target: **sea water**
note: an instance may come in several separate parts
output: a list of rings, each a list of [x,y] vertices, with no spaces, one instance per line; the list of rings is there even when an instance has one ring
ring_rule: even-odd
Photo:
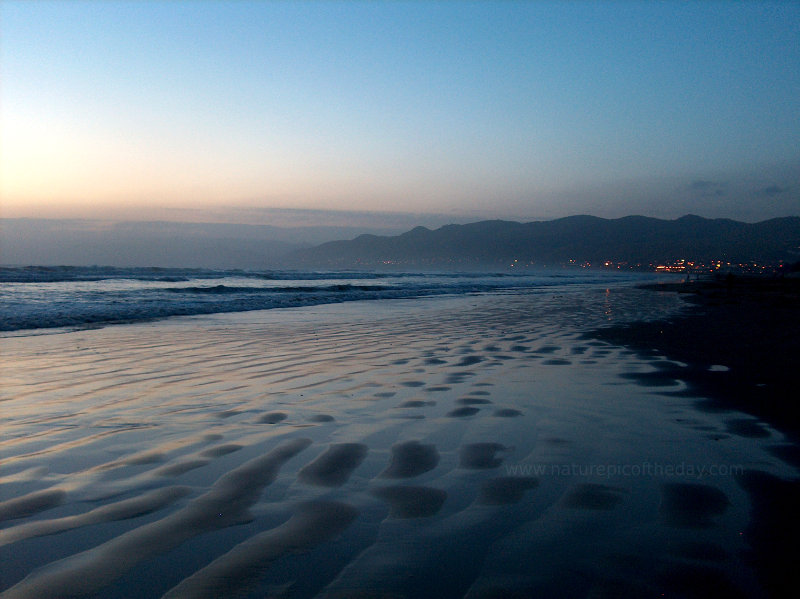
[[[621,282],[652,279],[654,275],[647,273],[605,273],[600,271],[566,270],[541,271],[523,274],[507,273],[408,273],[281,271],[231,271],[163,268],[57,267],[32,266],[28,267],[0,267],[0,331],[27,331],[84,327],[158,319],[167,317],[283,308],[363,300],[378,300],[528,289],[532,290],[558,286],[617,284]]]

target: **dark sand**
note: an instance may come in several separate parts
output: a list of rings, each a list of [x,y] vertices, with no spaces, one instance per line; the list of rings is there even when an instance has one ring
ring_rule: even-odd
[[[708,398],[707,409],[736,408],[768,421],[777,428],[797,437],[800,432],[800,402],[797,391],[797,369],[800,364],[800,280],[725,279],[716,281],[648,285],[641,287],[664,293],[678,293],[691,304],[691,309],[668,319],[619,325],[596,330],[586,336],[629,347],[644,355],[659,355],[689,366],[659,365],[659,371],[641,379],[643,383],[668,385],[668,381],[681,380],[689,385],[690,393]],[[724,366],[727,370],[713,367]]]
[[[460,466],[469,469],[490,469],[499,467],[503,462],[502,458],[497,456],[508,449],[500,443],[473,443],[462,447],[460,451]]]
[[[418,441],[412,440],[396,444],[391,449],[392,455],[390,464],[380,476],[388,478],[410,478],[418,476],[435,468],[439,461],[439,454],[435,446],[431,444],[423,444]]]
[[[338,487],[346,483],[351,474],[361,463],[367,455],[368,446],[358,443],[343,443],[330,446],[324,453],[301,469],[298,474],[299,480],[315,485],[331,487]]]
[[[672,361],[654,360],[657,372],[630,375],[641,384],[662,387],[664,393],[698,398],[696,404],[700,410],[723,414],[730,410],[739,410],[751,414],[756,418],[730,418],[727,423],[728,433],[742,437],[767,438],[771,435],[762,421],[787,435],[787,443],[774,445],[768,450],[788,464],[800,467],[800,406],[798,378],[800,363],[800,280],[730,277],[713,280],[642,286],[657,293],[679,293],[692,307],[685,313],[662,320],[632,323],[595,330],[586,336],[631,348],[641,356],[660,356]],[[748,469],[738,479],[740,485],[751,497],[751,521],[743,535],[749,545],[748,560],[755,565],[760,580],[771,597],[788,596],[787,589],[797,589],[800,582],[800,520],[797,513],[800,502],[800,477],[783,478],[755,469]],[[728,499],[715,488],[702,485],[675,484],[664,486],[661,513],[667,525],[690,528],[708,528],[728,507]],[[669,391],[677,380],[686,383],[686,390]]]
[[[396,485],[398,486],[377,487],[372,493],[384,500],[390,505],[390,516],[397,518],[416,518],[433,516],[440,510],[448,494],[442,490],[428,487]]]
[[[482,504],[493,505],[500,505],[516,503],[522,500],[526,491],[534,489],[538,486],[539,482],[535,477],[515,476],[517,477],[500,477],[487,480],[482,485],[477,501]]]

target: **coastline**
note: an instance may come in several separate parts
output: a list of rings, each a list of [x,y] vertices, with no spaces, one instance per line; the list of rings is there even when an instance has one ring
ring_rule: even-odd
[[[708,409],[734,408],[761,418],[796,440],[800,439],[800,405],[796,401],[796,369],[800,361],[800,280],[786,278],[782,280],[736,277],[724,280],[645,284],[636,287],[662,293],[676,293],[692,305],[690,309],[663,319],[620,324],[596,329],[586,336],[630,348],[644,356],[659,354],[673,361],[684,363],[686,367],[660,365],[662,376],[681,380],[689,386],[688,395],[700,395],[709,399],[701,407]]]
[[[678,293],[693,306],[690,310],[669,318],[610,326],[593,331],[586,336],[632,349],[641,357],[659,355],[670,361],[653,361],[659,371],[638,379],[642,384],[657,386],[663,381],[678,380],[686,384],[686,388],[680,392],[664,391],[665,395],[697,397],[696,406],[700,411],[721,414],[738,411],[753,415],[761,421],[729,420],[729,430],[735,434],[755,437],[767,437],[761,422],[785,434],[784,442],[768,448],[771,453],[788,464],[800,469],[800,407],[796,399],[796,370],[800,362],[800,279],[776,280],[740,277],[723,280],[652,284],[638,286],[658,293]],[[797,584],[796,564],[800,558],[796,540],[800,535],[800,522],[795,515],[800,500],[800,477],[776,476],[754,469],[737,476],[738,484],[750,495],[751,519],[743,534],[750,548],[744,556],[756,569],[763,586],[770,597],[785,596],[785,590]]]

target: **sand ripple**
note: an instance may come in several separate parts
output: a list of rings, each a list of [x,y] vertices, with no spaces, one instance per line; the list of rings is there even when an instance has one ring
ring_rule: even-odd
[[[357,515],[357,509],[344,503],[328,501],[313,501],[301,505],[287,522],[275,528],[256,535],[248,539],[183,581],[164,595],[164,598],[201,599],[205,598],[212,599],[224,597],[245,597],[251,586],[258,581],[263,571],[269,568],[274,561],[284,556],[311,548],[339,534],[347,528]]]
[[[23,539],[54,534],[64,531],[99,523],[133,518],[154,512],[173,503],[191,492],[188,487],[173,486],[157,489],[132,498],[108,504],[78,515],[28,523],[0,531],[0,546],[9,544]]]
[[[430,444],[424,444],[413,440],[395,444],[392,448],[392,456],[390,464],[381,475],[386,478],[409,478],[414,477],[434,469],[439,461],[439,454],[434,445]]]
[[[308,597],[651,596],[670,593],[685,572],[678,595],[701,596],[700,590],[735,590],[746,596],[764,596],[754,567],[791,574],[795,559],[798,451],[776,428],[739,413],[700,412],[673,373],[652,375],[654,364],[608,343],[586,341],[581,331],[605,319],[609,301],[616,317],[626,310],[665,313],[668,299],[590,289],[576,294],[483,295],[378,306],[368,304],[229,315],[27,338],[3,339],[0,496],[0,596],[7,597],[243,597]],[[702,477],[609,470],[646,465],[744,466],[748,473]]]
[[[497,454],[507,450],[508,448],[501,444],[493,442],[485,442],[483,443],[476,443],[463,446],[460,451],[460,466],[464,468],[473,469],[490,469],[499,467],[503,460]]]
[[[49,489],[31,493],[11,500],[0,502],[0,521],[17,519],[50,509],[60,504],[64,499],[66,495],[66,491],[59,489]]]
[[[248,509],[257,499],[262,488],[272,482],[283,464],[311,444],[309,439],[295,439],[284,443],[263,456],[250,460],[218,479],[207,493],[199,497],[183,508],[162,519],[132,530],[91,550],[67,558],[31,575],[4,593],[7,598],[39,599],[45,597],[85,595],[98,590],[120,576],[140,562],[176,547],[186,540],[202,533],[239,523],[249,518]]]
[[[361,463],[367,454],[367,446],[359,443],[332,444],[326,451],[312,462],[301,469],[298,476],[303,481],[315,485],[331,487],[337,487],[343,485],[349,478],[351,474]]]

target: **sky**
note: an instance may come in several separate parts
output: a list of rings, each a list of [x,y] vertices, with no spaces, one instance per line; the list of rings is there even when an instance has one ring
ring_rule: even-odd
[[[522,2],[146,1],[0,1],[0,216],[277,223],[286,214],[324,217],[330,211],[350,212],[389,222],[394,218],[463,222],[490,217],[532,221],[585,213],[610,218],[631,214],[675,218],[687,213],[752,221],[800,213],[800,2]]]

